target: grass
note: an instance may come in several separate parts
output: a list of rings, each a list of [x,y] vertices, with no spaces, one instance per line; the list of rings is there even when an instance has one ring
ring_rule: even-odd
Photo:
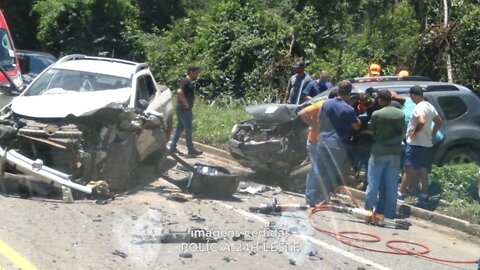
[[[194,118],[193,123],[193,139],[198,142],[210,145],[224,150],[228,149],[227,142],[233,126],[240,121],[247,120],[249,117],[245,110],[245,106],[231,105],[223,105],[219,106],[214,104],[208,104],[199,100],[195,105],[193,109]]]

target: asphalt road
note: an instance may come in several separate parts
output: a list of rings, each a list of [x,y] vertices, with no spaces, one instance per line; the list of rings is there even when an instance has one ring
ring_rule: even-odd
[[[418,269],[478,269],[476,264],[448,264],[406,255],[394,255],[368,251],[351,247],[341,243],[331,236],[314,230],[308,222],[308,211],[298,211],[275,216],[252,213],[248,211],[248,207],[271,202],[274,197],[281,203],[303,203],[301,196],[284,193],[278,188],[251,182],[242,182],[241,187],[258,187],[263,189],[255,194],[237,193],[232,197],[220,200],[202,197],[189,198],[185,201],[172,200],[168,198],[180,190],[162,178],[149,183],[139,186],[105,204],[98,204],[90,200],[79,200],[72,204],[65,204],[56,199],[36,198],[22,199],[17,196],[0,196],[1,213],[0,218],[0,269],[231,269]],[[349,215],[327,212],[323,212],[313,216],[313,222],[322,228],[337,231],[369,232],[381,238],[379,243],[359,243],[368,247],[387,251],[386,241],[398,239],[417,242],[430,247],[429,255],[443,259],[464,260],[475,260],[480,258],[480,239],[457,231],[420,220],[409,219],[412,224],[409,231],[370,226]],[[191,228],[203,229],[205,236],[217,237],[218,242],[200,243],[179,236],[191,235]],[[225,165],[235,172],[237,164],[206,154],[196,160],[204,163]],[[165,243],[161,237],[171,233],[177,236],[177,243]],[[146,168],[141,176],[148,180],[156,178],[151,168]],[[168,171],[168,176],[175,179],[183,176],[174,167]],[[423,248],[407,245],[407,249],[419,250]],[[253,179],[257,182],[271,181],[275,179]],[[192,164],[195,160],[188,159]]]

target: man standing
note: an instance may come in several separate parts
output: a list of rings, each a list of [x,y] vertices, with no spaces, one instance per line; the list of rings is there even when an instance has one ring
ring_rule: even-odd
[[[332,88],[332,84],[328,81],[330,77],[330,74],[326,71],[321,71],[318,79],[310,81],[307,85],[305,89],[303,90],[302,94],[306,100],[309,100],[328,89]]]
[[[307,107],[303,108],[298,114],[306,124],[310,127],[307,140],[307,148],[310,160],[311,168],[306,180],[305,199],[307,205],[313,206],[319,203],[317,191],[318,187],[319,173],[317,165],[317,143],[318,123],[317,119],[319,111],[321,107],[325,100],[320,100]]]
[[[350,99],[352,84],[348,81],[344,80],[337,85],[337,96],[324,102],[318,114],[318,123],[319,129],[317,147],[317,161],[318,171],[321,172],[320,178],[321,178],[320,200],[324,200],[329,198],[329,193],[332,192],[337,185],[338,179],[343,180],[343,175],[342,171],[347,155],[347,145],[352,135],[352,129],[359,130],[361,123],[352,107],[347,103]]]
[[[437,131],[439,130],[443,122],[433,105],[426,101],[423,96],[423,90],[418,84],[409,89],[410,99],[416,104],[407,128],[406,138],[407,136],[406,157],[405,163],[409,163],[412,167],[411,174],[412,179],[420,179],[422,186],[422,194],[418,196],[416,202],[419,203],[423,203],[428,202],[428,183],[429,185],[428,171],[430,171],[432,163],[432,149]],[[432,122],[434,123],[433,128],[432,127]]]
[[[391,219],[395,218],[396,211],[397,195],[398,177],[402,152],[401,142],[405,130],[404,113],[399,109],[391,105],[391,94],[389,90],[379,90],[377,97],[378,105],[382,108],[373,113],[369,124],[369,129],[373,136],[373,144],[371,150],[371,155],[368,162],[368,171],[365,207],[366,211],[375,209],[375,212]],[[380,185],[380,200],[378,201],[377,197]]]
[[[178,152],[176,147],[180,136],[183,131],[185,131],[185,136],[186,144],[188,151],[188,156],[197,156],[203,153],[195,149],[193,144],[192,135],[192,124],[193,118],[192,109],[194,105],[195,96],[194,91],[195,89],[191,82],[198,78],[199,71],[199,67],[192,66],[187,69],[187,76],[181,82],[177,91],[177,104],[176,108],[177,124],[176,128],[170,147],[171,152]]]
[[[283,103],[294,104],[299,104],[303,102],[301,94],[306,87],[308,83],[312,80],[310,76],[304,71],[305,65],[304,61],[298,61],[294,66],[296,74],[289,79]]]

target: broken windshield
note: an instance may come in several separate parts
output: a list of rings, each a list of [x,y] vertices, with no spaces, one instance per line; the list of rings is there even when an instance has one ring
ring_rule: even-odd
[[[102,74],[74,70],[54,69],[49,69],[44,73],[35,81],[32,84],[26,91],[25,96],[30,96],[54,94],[63,94],[71,92],[86,92],[119,89],[129,87],[131,87],[130,80],[126,78]]]
[[[3,69],[7,70],[11,70],[15,68],[16,64],[15,59],[15,55],[13,49],[12,43],[11,42],[7,31],[3,29],[0,29],[0,38],[1,42],[0,51],[0,64]]]

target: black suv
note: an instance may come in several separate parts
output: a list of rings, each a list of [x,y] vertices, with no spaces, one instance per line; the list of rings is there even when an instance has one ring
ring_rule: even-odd
[[[437,110],[444,122],[441,130],[445,136],[443,141],[435,146],[434,163],[439,165],[448,163],[449,164],[473,162],[480,163],[480,99],[470,90],[464,86],[456,84],[432,81],[425,77],[412,76],[410,77],[382,77],[360,78],[350,79],[354,87],[352,93],[364,93],[368,88],[373,88],[373,90],[386,89],[393,91],[401,95],[407,95],[410,88],[414,85],[420,85],[424,90],[424,96]]]

